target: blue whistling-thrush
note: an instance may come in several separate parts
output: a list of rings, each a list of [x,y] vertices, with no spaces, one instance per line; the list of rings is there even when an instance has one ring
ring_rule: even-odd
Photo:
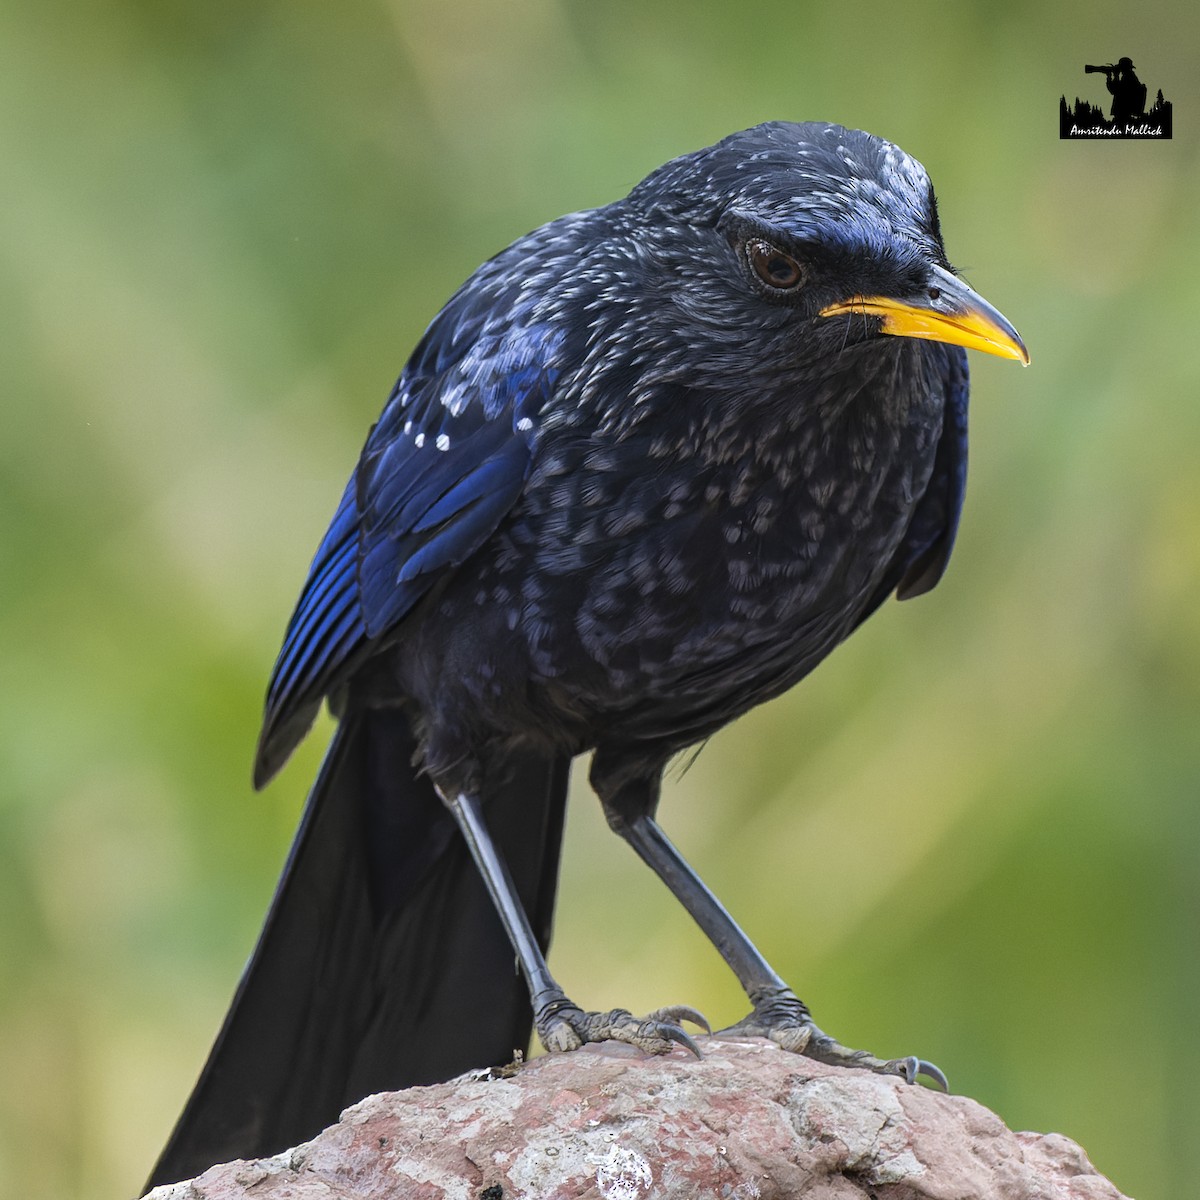
[[[591,780],[611,825],[667,883],[739,977],[753,1009],[736,1027],[825,1061],[945,1083],[931,1063],[849,1051],[823,1032],[661,832],[655,818],[663,765],[746,711],[793,686],[890,595],[917,596],[938,583],[952,549],[965,482],[968,380],[965,346],[1028,362],[1013,326],[958,278],[945,257],[933,190],[923,166],[888,141],[833,125],[766,123],[663,165],[618,202],[546,224],[479,267],[433,320],[392,391],[315,558],[274,669],[255,769],[258,786],[274,776],[327,698],[340,720],[255,953],[203,1074],[152,1179],[182,1179],[223,1158],[261,1156],[308,1138],[359,1097],[508,1061],[534,1029],[553,1051],[616,1038],[655,1053],[694,1044],[679,1023],[704,1019],[684,1005],[636,1018],[623,1010],[589,1013],[571,1002],[546,969],[569,760],[592,750]]]

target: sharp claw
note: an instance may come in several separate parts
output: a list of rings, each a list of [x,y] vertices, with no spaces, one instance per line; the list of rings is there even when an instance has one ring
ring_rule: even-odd
[[[694,1041],[682,1028],[672,1024],[664,1024],[656,1030],[658,1035],[666,1039],[677,1043],[688,1049],[698,1059],[703,1057],[698,1047]]]
[[[934,1064],[913,1056],[902,1059],[893,1060],[882,1067],[874,1068],[899,1075],[910,1085],[916,1084],[918,1076],[926,1076],[936,1090],[948,1092],[948,1082],[943,1072]]]
[[[702,1013],[687,1005],[667,1006],[639,1019],[623,1008],[604,1012],[584,1012],[563,997],[557,1004],[543,1006],[535,1023],[542,1043],[549,1052],[571,1051],[584,1044],[611,1040],[633,1045],[650,1054],[665,1054],[673,1044],[680,1044],[698,1058],[703,1056],[694,1040],[677,1024],[684,1019],[711,1033],[711,1028]]]
[[[910,1085],[916,1084],[918,1076],[925,1076],[938,1091],[949,1092],[948,1081],[943,1073],[936,1065],[915,1056],[884,1061],[865,1051],[848,1049],[827,1034],[816,1025],[807,1009],[791,992],[784,992],[761,995],[755,999],[755,1007],[749,1015],[725,1032],[764,1036],[774,1041],[783,1048],[835,1066],[865,1068],[876,1073],[899,1076]]]
[[[697,1010],[687,1005],[678,1005],[662,1008],[650,1014],[647,1019],[673,1023],[685,1020],[704,1030],[708,1034],[712,1033],[711,1027],[705,1016]]]
[[[917,1073],[931,1080],[935,1089],[947,1093],[949,1092],[948,1081],[945,1075],[936,1065],[925,1060],[917,1059]]]

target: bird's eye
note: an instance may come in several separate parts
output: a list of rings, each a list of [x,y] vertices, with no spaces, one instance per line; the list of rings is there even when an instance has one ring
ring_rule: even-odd
[[[746,241],[745,250],[750,265],[759,279],[769,288],[779,291],[792,291],[803,281],[803,270],[796,260],[769,242],[756,238]]]

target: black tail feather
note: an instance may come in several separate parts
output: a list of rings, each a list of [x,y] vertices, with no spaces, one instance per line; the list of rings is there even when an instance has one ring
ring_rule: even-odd
[[[262,934],[204,1070],[146,1186],[190,1178],[217,1162],[268,1155],[307,1140],[335,1120],[342,1109],[372,1092],[440,1081],[472,1068],[503,1064],[528,1044],[532,1023],[528,995],[500,923],[454,824],[432,787],[410,764],[415,744],[403,716],[394,711],[369,711],[350,716],[340,726],[311,795]],[[557,880],[569,760],[528,753],[513,756],[504,777],[489,781],[486,809],[489,827],[506,860],[544,950],[548,944]]]

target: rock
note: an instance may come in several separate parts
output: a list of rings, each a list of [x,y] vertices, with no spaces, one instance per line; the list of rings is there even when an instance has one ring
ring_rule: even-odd
[[[269,1159],[215,1166],[193,1181],[153,1190],[152,1200],[644,1200],[858,1200],[960,1200],[1122,1200],[1121,1192],[1096,1172],[1081,1149],[1063,1136],[1011,1132],[993,1113],[966,1097],[945,1095],[863,1071],[829,1067],[781,1050],[762,1039],[702,1038],[701,1061],[681,1050],[657,1059],[612,1044],[539,1059],[518,1069],[468,1074],[448,1083],[366,1098],[312,1141]]]

